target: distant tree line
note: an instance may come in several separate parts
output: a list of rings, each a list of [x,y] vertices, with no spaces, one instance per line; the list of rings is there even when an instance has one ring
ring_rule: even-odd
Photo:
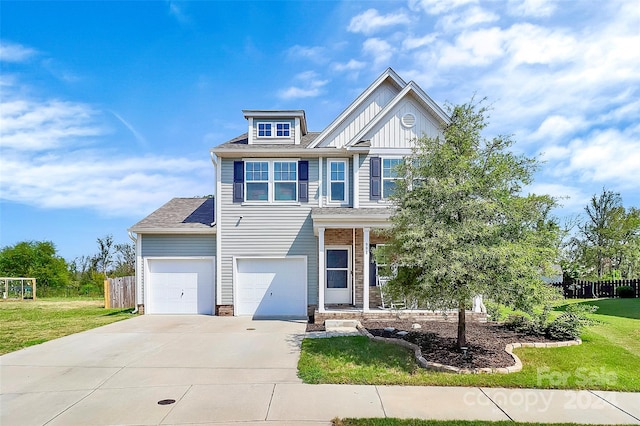
[[[600,280],[632,279],[640,278],[640,209],[635,207],[625,208],[620,194],[610,190],[604,189],[600,195],[593,195],[588,204],[584,207],[585,214],[576,220],[573,226],[573,232],[565,239],[561,264],[565,278],[573,279]]]
[[[112,235],[107,235],[101,238],[97,238],[97,253],[85,255],[76,258],[69,262],[58,255],[55,245],[50,241],[23,241],[11,246],[3,247],[0,253],[0,277],[25,277],[36,278],[38,295],[47,296],[92,295],[97,296],[102,294],[104,278],[126,276],[135,274],[135,247],[133,243],[125,244],[115,244]]]

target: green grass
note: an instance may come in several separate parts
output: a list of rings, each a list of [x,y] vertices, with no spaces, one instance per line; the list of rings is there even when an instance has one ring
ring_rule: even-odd
[[[450,421],[438,420],[407,419],[387,418],[365,418],[361,419],[349,418],[343,419],[333,419],[333,426],[520,426],[562,426],[577,425],[574,423],[527,423],[508,421],[473,421],[451,420]]]
[[[606,312],[621,312],[623,317],[602,314],[592,315],[601,323],[588,328],[582,335],[583,344],[578,346],[554,348],[519,348],[515,352],[523,362],[523,371],[510,374],[484,374],[464,375],[429,371],[417,367],[411,352],[399,346],[372,341],[364,337],[339,337],[327,339],[305,339],[302,343],[302,351],[298,367],[300,377],[307,383],[328,383],[462,386],[613,390],[624,391],[640,391],[640,377],[637,373],[640,369],[640,319],[629,318],[640,300],[628,305],[627,299],[614,299],[621,302],[619,309],[608,300],[585,302],[598,304],[604,302]]]
[[[131,309],[103,309],[104,301],[100,299],[39,299],[35,301],[0,301],[0,355],[68,335],[94,328],[131,317]]]

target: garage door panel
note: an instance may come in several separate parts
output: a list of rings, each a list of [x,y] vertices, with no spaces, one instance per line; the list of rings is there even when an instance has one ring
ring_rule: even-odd
[[[213,292],[214,284],[213,261],[201,259],[148,259],[148,266],[149,274],[148,283],[149,291],[148,312],[159,314],[213,314]]]
[[[249,259],[239,258],[236,263],[237,296],[236,311],[237,315],[252,315],[256,317],[306,317],[306,263],[304,258],[274,259],[253,258]]]

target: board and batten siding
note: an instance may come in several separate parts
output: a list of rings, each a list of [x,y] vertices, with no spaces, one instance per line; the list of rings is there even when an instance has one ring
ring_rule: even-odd
[[[216,237],[213,233],[212,235],[142,235],[142,257],[177,257],[200,256],[216,256]]]
[[[326,141],[321,145],[341,148],[350,141],[399,93],[398,89],[390,83],[385,82],[366,98],[356,110],[327,137]]]
[[[318,159],[309,159],[309,202],[291,205],[270,203],[258,204],[233,203],[233,160],[241,160],[223,158],[221,162],[221,193],[219,197],[221,204],[221,212],[218,224],[221,240],[220,258],[221,262],[221,304],[233,304],[233,257],[280,257],[302,255],[307,257],[307,291],[309,304],[317,304],[317,266],[317,239],[314,235],[310,208],[318,206]]]
[[[435,137],[442,133],[435,118],[426,112],[413,101],[409,99],[405,99],[393,108],[383,120],[369,132],[364,138],[371,141],[372,148],[411,148],[415,146],[415,140],[424,136]],[[404,126],[401,121],[402,117],[409,113],[415,115],[415,125],[409,128]]]

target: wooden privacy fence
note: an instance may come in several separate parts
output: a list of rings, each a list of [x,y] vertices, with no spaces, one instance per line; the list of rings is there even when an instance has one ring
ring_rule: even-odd
[[[561,288],[565,298],[593,298],[616,297],[616,288],[623,286],[629,286],[634,290],[635,298],[640,297],[640,279],[634,279],[630,280],[596,281],[570,280],[566,280],[562,282],[551,283],[553,286]]]
[[[130,308],[135,306],[136,292],[136,283],[135,276],[125,276],[127,277],[107,278],[104,282],[104,288],[105,308]]]

